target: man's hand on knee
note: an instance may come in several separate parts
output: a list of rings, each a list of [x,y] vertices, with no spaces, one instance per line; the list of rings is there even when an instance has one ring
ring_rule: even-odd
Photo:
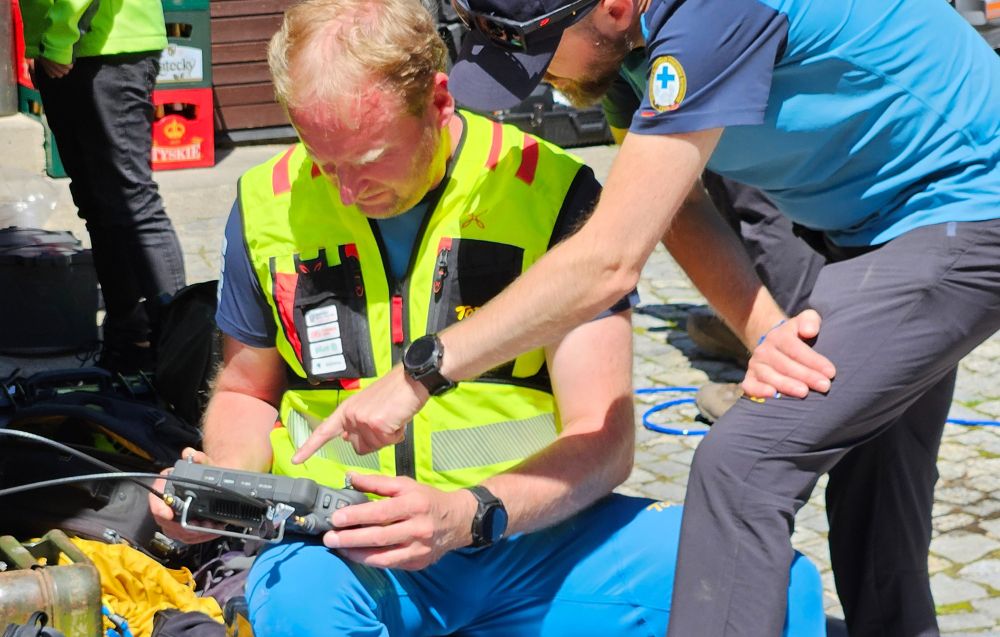
[[[827,392],[837,371],[831,361],[814,350],[807,342],[819,334],[821,319],[818,313],[813,310],[806,310],[798,315],[783,322],[764,335],[752,354],[742,388],[748,396],[758,398],[771,398],[779,394],[803,399],[810,391]]]

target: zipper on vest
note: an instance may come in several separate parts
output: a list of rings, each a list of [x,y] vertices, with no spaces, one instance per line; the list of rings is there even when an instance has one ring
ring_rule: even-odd
[[[432,286],[432,290],[435,300],[439,299],[443,288],[443,284],[448,275],[448,262],[452,244],[452,238],[444,237],[440,240],[439,249],[436,261],[436,268]]]
[[[397,364],[401,361],[403,353],[410,342],[406,308],[407,303],[410,274],[413,268],[429,220],[434,210],[429,208],[423,219],[412,249],[405,273],[402,281],[398,280],[392,273],[385,244],[377,224],[373,220],[369,220],[369,224],[378,246],[383,268],[390,293],[390,332],[392,364]],[[405,425],[403,440],[394,446],[394,457],[397,476],[416,478],[416,466],[413,424],[412,420]]]

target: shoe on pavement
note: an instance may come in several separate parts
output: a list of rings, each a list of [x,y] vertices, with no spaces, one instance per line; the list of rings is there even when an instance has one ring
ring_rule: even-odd
[[[695,396],[695,403],[703,418],[712,424],[722,417],[744,394],[738,383],[718,383],[710,382],[700,388]]]
[[[740,340],[724,322],[721,318],[708,308],[697,308],[689,313],[686,322],[686,330],[689,336],[699,350],[715,358],[730,360],[745,366],[751,354]]]

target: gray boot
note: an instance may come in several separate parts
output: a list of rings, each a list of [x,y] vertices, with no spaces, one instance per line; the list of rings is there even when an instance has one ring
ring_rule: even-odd
[[[698,349],[714,358],[729,360],[745,366],[750,354],[741,341],[724,322],[724,321],[709,308],[696,308],[688,314],[686,321],[686,331]]]
[[[738,383],[718,383],[710,382],[700,388],[696,394],[695,403],[703,418],[712,424],[723,416],[744,394]]]

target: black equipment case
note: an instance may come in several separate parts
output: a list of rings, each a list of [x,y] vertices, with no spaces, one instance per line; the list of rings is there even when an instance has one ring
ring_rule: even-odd
[[[16,355],[30,355],[77,351],[92,348],[97,341],[98,286],[91,251],[81,247],[81,243],[70,233],[12,226],[0,230],[0,289],[7,304],[5,312],[0,313],[0,352]]]

